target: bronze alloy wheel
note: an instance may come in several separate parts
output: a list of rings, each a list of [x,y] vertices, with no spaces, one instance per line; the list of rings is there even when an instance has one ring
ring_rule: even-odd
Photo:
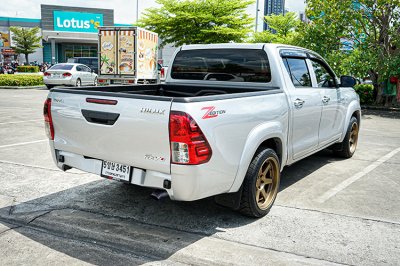
[[[350,148],[350,152],[353,153],[355,152],[357,146],[358,140],[358,134],[359,130],[358,125],[356,122],[353,122],[350,133],[349,142]]]
[[[256,198],[256,202],[258,206],[261,210],[265,210],[270,208],[274,201],[277,194],[279,183],[279,177],[280,173],[279,164],[277,160],[273,157],[270,157],[265,160],[260,168],[256,181],[256,192],[255,194]]]

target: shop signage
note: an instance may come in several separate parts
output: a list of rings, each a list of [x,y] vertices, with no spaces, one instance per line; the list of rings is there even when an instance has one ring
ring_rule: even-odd
[[[11,46],[10,45],[10,41],[9,34],[5,32],[0,32],[0,48],[7,47]]]
[[[54,11],[53,15],[54,15],[54,31],[75,32],[97,32],[99,26],[103,26],[103,14],[87,13],[78,12],[60,11]]]
[[[15,51],[12,49],[3,49],[2,52],[3,55],[15,55]]]

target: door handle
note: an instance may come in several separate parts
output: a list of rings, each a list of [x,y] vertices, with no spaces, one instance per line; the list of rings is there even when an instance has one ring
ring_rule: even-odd
[[[323,103],[326,104],[330,101],[330,98],[326,96],[324,96],[322,100]]]
[[[305,101],[301,99],[297,98],[294,102],[294,106],[297,108],[302,108],[304,103],[305,103]]]

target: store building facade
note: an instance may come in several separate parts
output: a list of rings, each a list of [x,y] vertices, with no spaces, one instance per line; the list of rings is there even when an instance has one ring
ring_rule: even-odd
[[[0,62],[10,63],[12,61],[24,62],[22,55],[18,56],[11,48],[13,45],[10,27],[15,26],[30,28],[35,27],[41,28],[41,34],[42,38],[41,43],[43,47],[38,49],[35,53],[29,56],[29,61],[40,63],[44,62],[51,63],[57,63],[66,62],[68,58],[75,57],[97,57],[98,49],[97,43],[98,39],[97,27],[102,26],[127,26],[129,25],[114,24],[114,10],[109,9],[86,8],[49,5],[41,5],[41,19],[35,19],[14,18],[6,17],[0,17],[0,47],[1,53]]]

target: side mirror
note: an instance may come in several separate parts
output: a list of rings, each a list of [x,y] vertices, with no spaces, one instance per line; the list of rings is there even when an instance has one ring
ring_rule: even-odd
[[[353,77],[349,76],[341,76],[340,79],[340,87],[353,87],[357,84],[357,80]]]

